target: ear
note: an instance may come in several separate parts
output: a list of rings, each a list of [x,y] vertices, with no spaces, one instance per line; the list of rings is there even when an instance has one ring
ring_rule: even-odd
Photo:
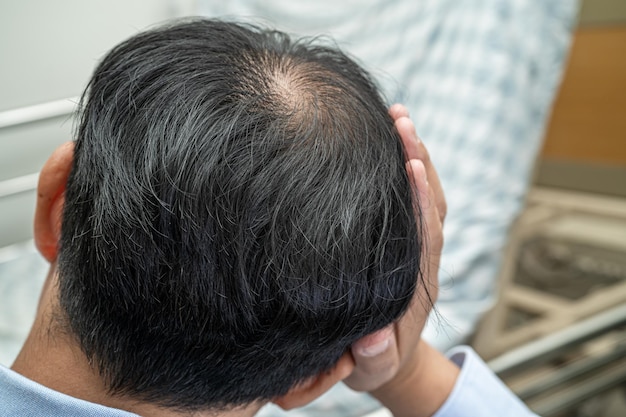
[[[34,223],[34,230],[35,244],[42,255],[50,262],[54,262],[57,257],[58,242],[60,237],[62,214],[65,188],[72,164],[74,153],[74,142],[67,142],[56,149],[45,164],[40,173],[37,190],[37,198]]]
[[[291,388],[289,392],[283,396],[273,400],[273,402],[285,410],[301,407],[318,398],[337,383],[346,378],[352,373],[355,364],[350,352],[345,352],[333,368],[295,386]]]

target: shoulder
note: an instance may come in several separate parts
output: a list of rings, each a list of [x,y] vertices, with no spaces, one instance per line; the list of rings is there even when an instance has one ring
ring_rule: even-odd
[[[39,384],[5,367],[0,365],[0,409],[4,415],[18,416],[22,415],[32,417],[47,417],[53,415],[73,416],[112,417],[129,417],[137,415],[131,413],[106,407],[68,396]]]

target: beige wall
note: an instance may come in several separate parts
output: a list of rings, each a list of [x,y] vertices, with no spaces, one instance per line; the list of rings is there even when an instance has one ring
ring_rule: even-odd
[[[0,122],[6,119],[6,115],[13,110],[80,95],[97,61],[108,49],[146,26],[193,11],[194,0],[45,0],[11,1],[0,1]],[[72,138],[72,120],[65,116],[9,127],[0,127],[0,247],[30,238],[34,203],[34,191],[7,194],[10,180],[37,172],[50,154],[58,145]]]

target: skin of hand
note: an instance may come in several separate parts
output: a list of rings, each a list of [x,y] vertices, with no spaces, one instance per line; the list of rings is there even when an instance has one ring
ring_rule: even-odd
[[[350,352],[355,364],[353,372],[343,381],[351,388],[360,391],[368,391],[390,409],[395,416],[431,416],[445,401],[451,392],[459,372],[458,368],[420,338],[421,334],[438,292],[438,272],[443,240],[443,226],[447,209],[445,198],[438,175],[430,159],[427,149],[417,135],[407,110],[404,106],[396,104],[389,110],[402,141],[407,157],[407,172],[419,196],[423,232],[426,238],[422,267],[422,278],[408,311],[397,322],[354,343]]]

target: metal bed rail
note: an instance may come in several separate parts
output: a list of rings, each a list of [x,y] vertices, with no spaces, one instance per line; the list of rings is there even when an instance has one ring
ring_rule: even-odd
[[[79,97],[71,97],[65,99],[57,100],[10,110],[0,111],[0,129],[12,127],[37,122],[54,118],[68,116],[74,113]]]
[[[515,388],[515,393],[538,414],[547,417],[560,415],[564,412],[569,411],[591,398],[610,391],[626,381],[626,333],[623,329],[626,325],[626,305],[619,305],[574,324],[562,330],[529,343],[506,353],[492,360],[488,364],[492,370],[506,380],[529,371],[536,370],[532,376],[527,376],[525,383]],[[585,345],[611,334],[615,333],[616,337],[611,338],[611,343],[605,343],[605,348],[599,352],[585,352]],[[543,370],[537,371],[537,365],[545,365],[556,359],[550,366],[545,366]]]
[[[495,373],[503,376],[539,362],[544,362],[558,356],[570,348],[616,328],[626,323],[626,305],[620,305],[574,324],[562,330],[536,340],[504,354],[490,361],[488,365]]]
[[[9,110],[0,111],[0,129],[7,129],[57,118],[71,116],[75,112],[79,97],[71,97],[63,99],[56,100]],[[0,199],[32,191],[36,189],[38,173],[32,173],[23,176],[15,177],[0,181]]]

